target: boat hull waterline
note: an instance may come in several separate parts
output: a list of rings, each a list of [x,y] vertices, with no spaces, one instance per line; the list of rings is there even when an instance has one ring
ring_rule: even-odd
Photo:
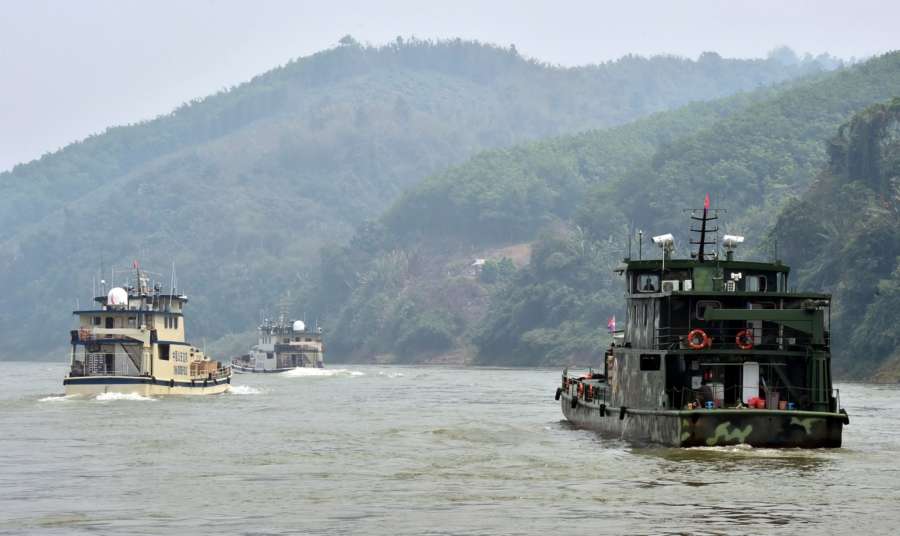
[[[230,387],[230,377],[213,380],[189,382],[169,381],[144,377],[120,376],[104,376],[102,377],[69,377],[64,380],[65,395],[72,395],[94,396],[107,393],[134,394],[150,397],[172,395],[208,395],[225,393]]]
[[[589,402],[573,397],[567,393],[562,393],[560,399],[562,411],[566,419],[579,428],[595,431],[603,435],[638,443],[651,443],[674,447],[707,447],[745,444],[755,447],[778,448],[837,448],[841,446],[842,427],[849,422],[846,414],[810,411],[743,409],[725,410],[721,409],[665,410],[632,409],[617,407],[608,407],[598,402]]]
[[[233,361],[231,365],[233,372],[242,374],[259,373],[281,373],[293,370],[298,367],[292,367],[272,369],[266,369],[250,367],[240,365]]]

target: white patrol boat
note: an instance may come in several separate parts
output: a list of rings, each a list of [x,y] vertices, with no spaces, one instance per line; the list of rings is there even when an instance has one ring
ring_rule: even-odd
[[[236,372],[258,373],[272,373],[283,372],[297,368],[324,368],[324,347],[321,328],[308,329],[304,321],[300,320],[289,321],[283,313],[277,321],[265,320],[258,328],[258,340],[249,353],[233,359],[232,366]]]
[[[231,368],[211,359],[196,347],[185,341],[185,326],[183,309],[188,300],[186,296],[175,292],[174,285],[171,293],[162,293],[158,284],[151,288],[148,276],[135,261],[133,265],[135,280],[133,286],[111,288],[109,292],[94,299],[98,306],[92,309],[73,311],[79,317],[78,328],[71,331],[71,346],[70,369],[64,381],[66,395],[82,394],[91,395],[110,392],[127,394],[133,393],[145,396],[211,394],[222,393],[228,389],[232,374]]]

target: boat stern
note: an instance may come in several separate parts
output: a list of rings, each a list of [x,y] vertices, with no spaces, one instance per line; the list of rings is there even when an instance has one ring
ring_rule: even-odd
[[[838,448],[842,444],[842,427],[850,421],[846,413],[776,410],[714,410],[692,410],[675,412],[679,430],[678,445],[684,447],[702,447],[744,444],[756,447],[785,448]]]

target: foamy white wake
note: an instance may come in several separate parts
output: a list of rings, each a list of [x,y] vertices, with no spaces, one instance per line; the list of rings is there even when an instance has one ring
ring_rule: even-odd
[[[308,368],[302,368],[298,367],[291,370],[286,371],[281,375],[292,377],[323,377],[346,376],[361,376],[365,373],[346,369],[330,369]]]
[[[755,447],[745,444],[738,444],[738,445],[704,447],[692,447],[686,450],[695,451],[703,451],[728,455],[769,458],[769,457],[778,458],[797,456],[807,456],[810,452],[809,450],[789,449],[780,449],[760,447]]]
[[[263,392],[256,388],[250,386],[244,385],[230,385],[227,393],[238,395],[253,395],[260,394]]]
[[[78,398],[78,395],[55,395],[53,396],[49,396],[39,399],[39,402],[64,402],[72,400]]]
[[[699,446],[689,447],[688,450],[693,451],[701,451],[725,453],[737,453],[752,452],[756,450],[753,446],[746,444],[736,444],[738,445],[718,446]]]
[[[136,393],[128,393],[109,392],[98,394],[95,398],[96,401],[117,401],[121,400],[134,401],[153,401],[157,400],[151,397],[146,397]]]
[[[402,377],[405,375],[401,372],[389,372],[379,371],[378,374],[379,376],[391,378],[397,378]]]

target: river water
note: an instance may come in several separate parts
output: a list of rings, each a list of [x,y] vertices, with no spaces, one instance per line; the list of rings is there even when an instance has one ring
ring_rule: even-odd
[[[6,362],[0,379],[0,534],[447,534],[758,534],[896,534],[900,528],[900,398],[899,388],[856,384],[838,385],[852,422],[844,431],[844,448],[836,450],[781,450],[742,448],[671,449],[638,447],[569,427],[553,397],[560,371],[347,366],[277,375],[236,375],[231,393],[213,397],[148,399],[136,397],[63,398],[63,365]]]

